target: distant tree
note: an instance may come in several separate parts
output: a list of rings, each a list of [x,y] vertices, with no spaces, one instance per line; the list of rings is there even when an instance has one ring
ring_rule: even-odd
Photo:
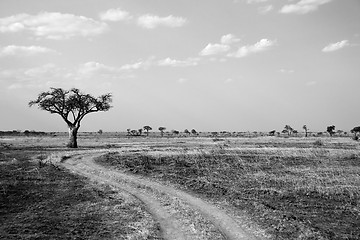
[[[128,135],[132,134],[130,133],[131,129],[129,127],[127,130],[127,135]]]
[[[305,132],[305,137],[309,136],[308,135],[308,130],[307,125],[303,125],[303,128]]]
[[[178,135],[180,132],[177,130],[173,130],[171,131],[173,135]]]
[[[139,135],[137,130],[132,130],[130,131],[131,135],[136,136],[138,136]]]
[[[335,127],[336,126],[332,125],[327,127],[327,132],[331,135],[329,136],[333,136],[333,135],[335,132]]]
[[[158,128],[161,133],[161,137],[163,137],[164,132],[166,129],[166,127],[160,127]]]
[[[358,127],[354,127],[351,131],[351,133],[354,133],[354,139],[357,140],[358,140],[357,132],[358,133],[360,133],[360,126],[356,126]]]
[[[146,132],[148,137],[149,134],[149,131],[153,129],[149,126],[144,126],[143,128]]]
[[[99,129],[98,132],[98,134],[102,135],[103,134],[103,130],[101,129]]]
[[[276,131],[277,130],[273,130],[269,132],[269,136],[274,136]]]
[[[290,125],[285,125],[284,130],[285,130],[285,134],[286,132],[290,137],[291,133],[292,135],[293,129]]]
[[[30,131],[29,130],[25,130],[24,132],[25,136],[29,136],[30,135]]]
[[[187,129],[185,129],[184,132],[185,134],[190,135],[190,131]]]
[[[138,131],[139,135],[143,135],[142,134],[143,129],[142,128],[138,129]]]
[[[192,129],[191,132],[193,135],[197,135],[197,131],[194,129]]]
[[[74,88],[70,90],[64,90],[60,88],[51,88],[51,90],[47,92],[40,93],[37,99],[29,102],[29,107],[36,105],[42,110],[48,111],[52,114],[56,114],[60,115],[67,125],[69,129],[69,141],[67,146],[71,148],[77,148],[77,134],[80,127],[80,123],[86,115],[90,113],[104,111],[108,111],[111,107],[110,103],[112,102],[112,95],[109,93],[100,96],[96,98],[88,94],[81,93],[79,89]]]
[[[337,130],[336,132],[340,137],[342,135],[344,131],[342,130]]]
[[[298,131],[294,129],[294,130],[291,132],[297,136]]]
[[[217,136],[218,134],[218,132],[214,131],[216,132],[211,132],[211,133],[213,136]]]

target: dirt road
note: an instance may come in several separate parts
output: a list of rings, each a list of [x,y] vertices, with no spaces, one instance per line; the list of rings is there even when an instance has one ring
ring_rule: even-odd
[[[219,208],[197,197],[191,195],[185,192],[155,181],[124,173],[120,171],[107,168],[100,166],[94,162],[94,158],[104,153],[101,152],[83,152],[85,153],[72,154],[72,157],[65,159],[61,164],[73,172],[88,177],[90,180],[110,185],[120,191],[125,191],[136,197],[146,205],[147,209],[158,222],[159,222],[164,239],[174,240],[181,239],[213,239],[248,240],[261,239],[253,234],[241,227],[239,223]]]

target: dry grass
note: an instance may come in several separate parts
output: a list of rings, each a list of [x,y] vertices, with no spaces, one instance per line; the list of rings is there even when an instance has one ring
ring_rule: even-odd
[[[127,152],[109,154],[97,160],[101,163],[127,170],[133,173],[146,175],[168,181],[203,195],[209,198],[228,201],[236,208],[247,211],[252,217],[277,239],[360,239],[360,157],[358,143],[347,139],[321,139],[321,144],[316,143],[317,139],[284,139],[261,138],[257,139],[229,139],[212,142],[206,139],[194,147],[189,144],[178,145],[177,149],[169,149],[168,145],[159,146],[151,151]]]
[[[71,174],[65,170],[44,160],[47,154],[31,151],[5,149],[0,149],[0,235],[0,239],[158,239],[159,232],[158,227],[139,201],[129,196],[125,196],[107,186],[89,184],[85,178]],[[39,155],[36,162],[29,162],[29,158],[35,154]]]

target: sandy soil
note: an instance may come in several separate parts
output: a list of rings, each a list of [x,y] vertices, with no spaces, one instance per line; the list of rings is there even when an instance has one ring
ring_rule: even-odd
[[[235,220],[239,217],[231,216],[216,206],[197,197],[160,182],[132,175],[122,172],[100,166],[94,162],[94,158],[105,153],[100,151],[89,152],[88,151],[81,153],[71,153],[72,157],[67,156],[66,160],[61,160],[61,156],[57,156],[56,161],[75,173],[88,177],[92,181],[107,184],[120,191],[125,191],[140,200],[146,205],[149,212],[159,222],[164,239],[174,240],[179,239],[216,239],[245,240],[261,239],[257,234],[252,232],[248,229],[243,228],[239,222]],[[51,161],[55,160],[53,155]]]

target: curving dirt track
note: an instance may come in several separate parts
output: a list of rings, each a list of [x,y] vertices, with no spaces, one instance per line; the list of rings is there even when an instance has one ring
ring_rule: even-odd
[[[112,186],[122,191],[126,191],[137,198],[145,204],[148,210],[159,223],[164,239],[174,240],[193,239],[218,239],[241,240],[250,240],[261,239],[248,231],[243,229],[234,219],[215,206],[185,192],[155,181],[128,174],[101,166],[94,162],[94,158],[104,153],[101,152],[87,152],[80,154],[75,154],[61,163],[64,166],[73,172],[87,177],[92,181],[104,183]]]

